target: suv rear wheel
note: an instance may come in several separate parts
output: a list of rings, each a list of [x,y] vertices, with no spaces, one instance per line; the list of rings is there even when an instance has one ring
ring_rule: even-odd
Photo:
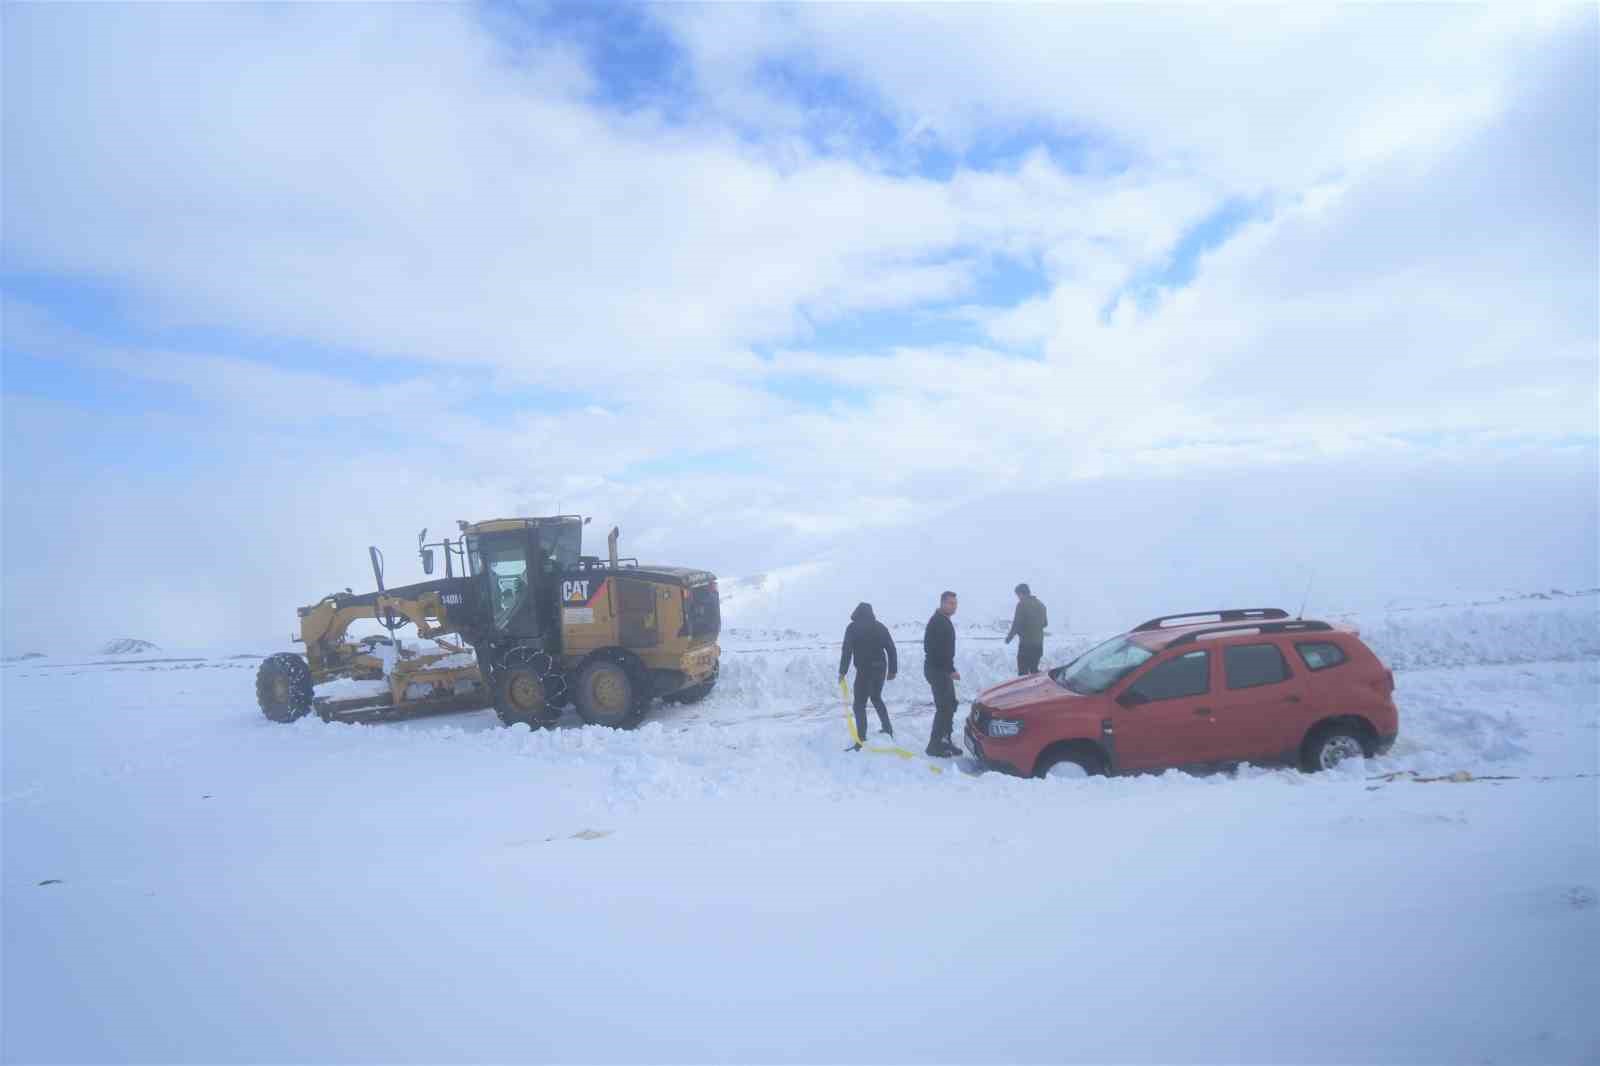
[[[1365,732],[1356,726],[1344,723],[1336,723],[1319,727],[1308,738],[1302,751],[1302,769],[1308,773],[1331,769],[1347,761],[1358,758],[1366,759],[1372,755],[1373,747]]]

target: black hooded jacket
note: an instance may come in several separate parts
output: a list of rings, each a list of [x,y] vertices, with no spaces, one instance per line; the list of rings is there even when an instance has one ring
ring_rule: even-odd
[[[852,613],[850,623],[844,633],[839,670],[841,677],[846,673],[853,658],[859,673],[883,673],[887,658],[887,674],[897,673],[897,657],[895,645],[887,628],[876,619],[870,604],[863,602]]]

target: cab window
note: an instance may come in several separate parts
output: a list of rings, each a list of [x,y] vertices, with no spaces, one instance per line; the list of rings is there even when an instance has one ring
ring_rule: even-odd
[[[1150,702],[1202,695],[1209,691],[1209,651],[1195,650],[1159,663],[1133,682],[1126,691],[1137,702]]]
[[[522,536],[487,539],[479,543],[479,556],[487,566],[495,628],[504,630],[509,626],[529,596],[528,566],[526,543]]]
[[[1290,675],[1287,663],[1278,647],[1272,643],[1229,646],[1224,651],[1224,664],[1227,688],[1231,690],[1242,689],[1279,683],[1288,680]]]

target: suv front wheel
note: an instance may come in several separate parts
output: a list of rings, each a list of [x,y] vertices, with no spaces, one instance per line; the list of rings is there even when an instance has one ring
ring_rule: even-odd
[[[1036,766],[1035,775],[1040,778],[1083,778],[1105,774],[1104,761],[1095,753],[1080,745],[1074,745],[1046,751],[1040,758]]]
[[[1351,759],[1372,757],[1373,748],[1365,732],[1352,725],[1339,723],[1323,726],[1314,731],[1305,743],[1302,756],[1302,769],[1308,773],[1331,769]]]

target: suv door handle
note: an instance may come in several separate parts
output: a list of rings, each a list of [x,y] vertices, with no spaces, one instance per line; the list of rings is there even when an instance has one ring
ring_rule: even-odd
[[[1207,707],[1198,707],[1193,710],[1194,715],[1209,716],[1213,714],[1212,708]]]
[[[1284,702],[1289,703],[1301,703],[1302,701],[1298,695],[1289,695],[1284,698]]]

